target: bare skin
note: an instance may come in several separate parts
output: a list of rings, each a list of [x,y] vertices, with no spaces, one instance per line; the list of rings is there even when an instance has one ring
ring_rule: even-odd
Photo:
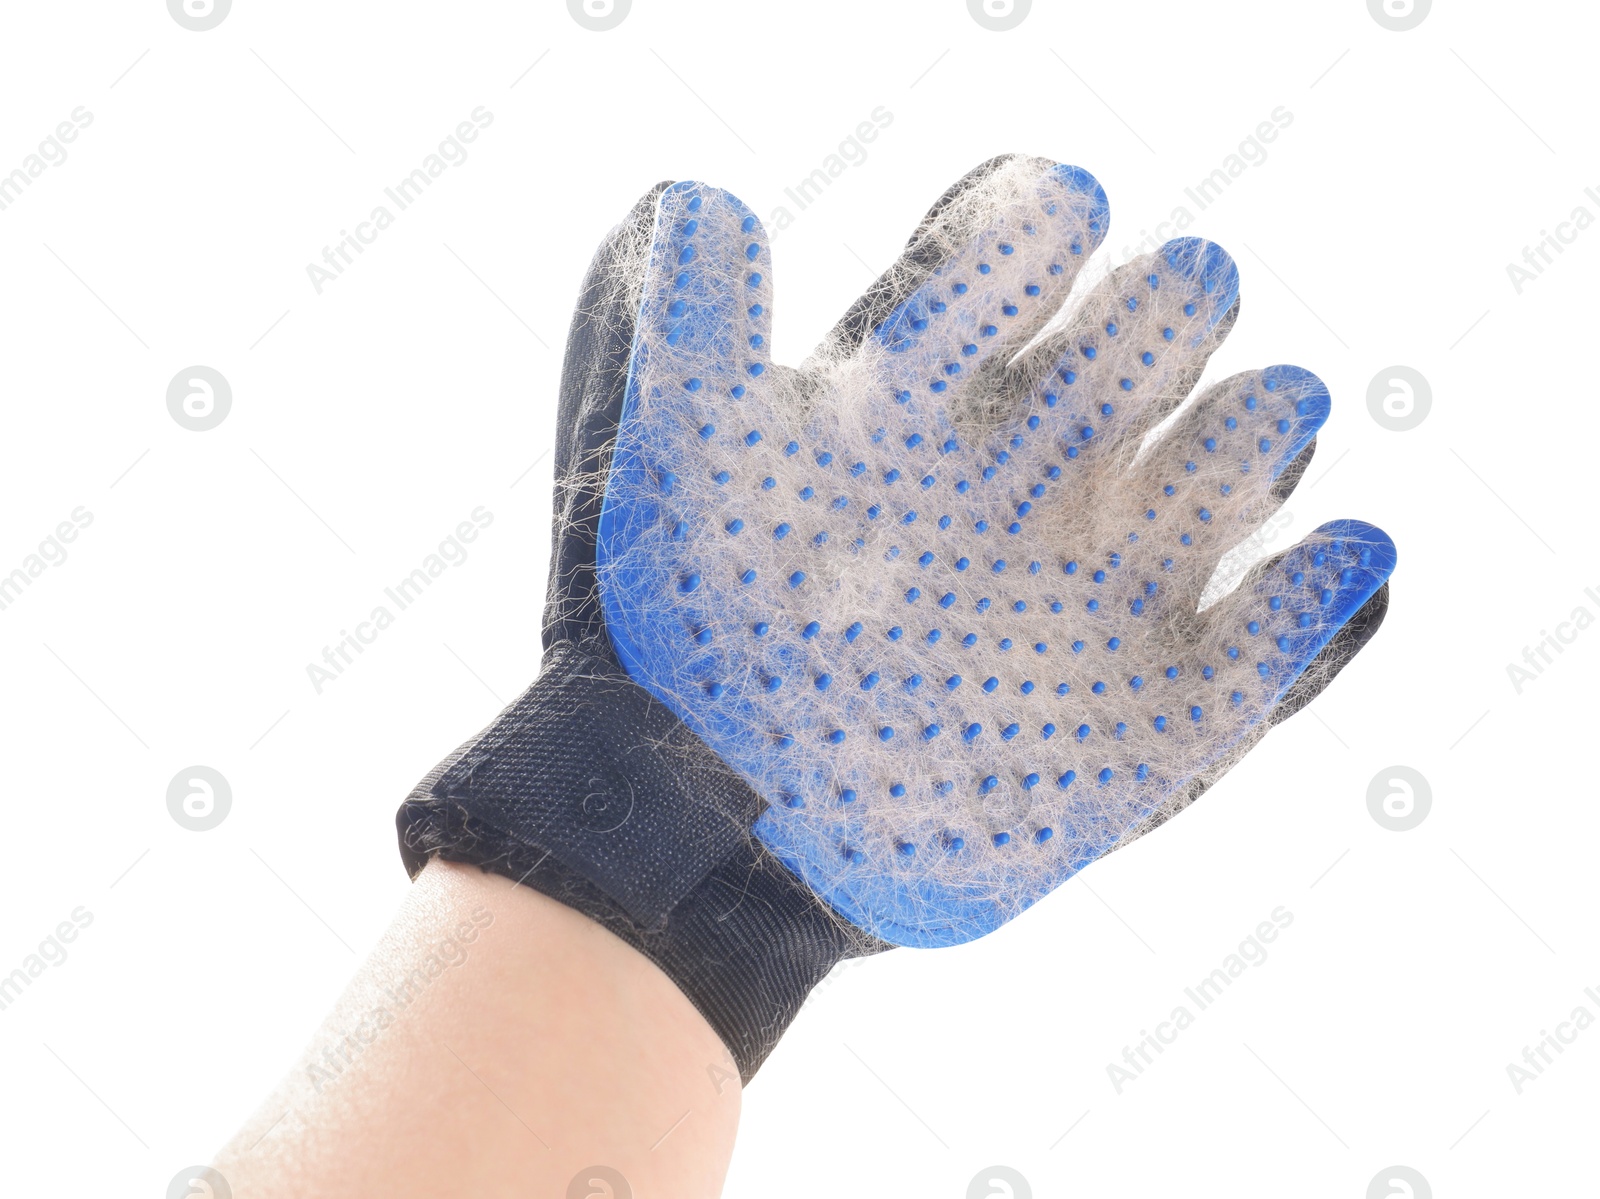
[[[429,1196],[549,1196],[553,1199],[712,1199],[719,1194],[733,1146],[740,1105],[738,1070],[718,1037],[681,992],[652,962],[582,915],[506,878],[436,860],[426,867],[398,915],[289,1076],[220,1154],[215,1164],[237,1199],[290,1199]]]

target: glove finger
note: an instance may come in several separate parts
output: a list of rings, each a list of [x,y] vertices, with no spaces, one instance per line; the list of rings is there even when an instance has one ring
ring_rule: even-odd
[[[1271,728],[1291,716],[1317,697],[1348,663],[1357,655],[1382,625],[1388,606],[1391,583],[1385,581],[1344,623],[1268,713],[1266,719],[1249,732],[1227,754],[1167,796],[1145,819],[1121,835],[1113,849],[1120,849],[1157,828],[1203,795]],[[1252,571],[1253,576],[1262,575],[1278,566],[1282,555]]]
[[[1155,702],[1154,730],[1161,745],[1143,744],[1139,752],[1150,759],[1148,803],[1109,813],[1084,809],[1079,825],[1104,852],[1127,846],[1191,804],[1246,754],[1266,732],[1315,698],[1367,643],[1381,625],[1387,609],[1390,577],[1396,563],[1395,547],[1384,531],[1362,521],[1344,520],[1325,523],[1293,548],[1253,567],[1238,587],[1204,614],[1190,642],[1173,650],[1173,664],[1139,681],[1136,689]],[[1164,768],[1181,761],[1183,769]]]
[[[1156,611],[1193,612],[1223,556],[1257,531],[1282,501],[1306,460],[1304,456],[1331,411],[1328,390],[1316,375],[1300,367],[1281,365],[1235,375],[1206,390],[1164,433],[1130,472],[1133,511],[1120,514],[1137,538],[1127,551],[1130,563],[1158,584]]]
[[[1008,161],[946,206],[924,234],[927,254],[940,256],[940,265],[885,318],[859,349],[857,364],[873,373],[906,408],[907,418],[961,422],[964,395],[990,359],[1003,361],[1035,336],[1059,308],[1084,262],[1102,241],[1109,221],[1109,208],[1099,183],[1079,168],[1021,157]]]
[[[1215,675],[1191,681],[1179,702],[1189,701],[1186,723],[1198,724],[1206,720],[1206,710],[1230,708],[1250,723],[1284,718],[1279,706],[1290,703],[1290,712],[1309,701],[1366,641],[1383,614],[1368,607],[1386,583],[1396,564],[1395,545],[1381,529],[1358,520],[1338,520],[1322,525],[1279,558],[1251,572],[1240,586],[1201,615],[1199,654]],[[1349,623],[1362,635],[1352,642],[1348,637],[1333,655],[1323,656]]]
[[[1206,361],[1228,335],[1237,311],[1238,273],[1232,259],[1218,245],[1192,238],[1171,241],[1155,252],[1130,261],[1100,283],[1060,329],[1050,332],[1004,370],[997,382],[1024,442],[1052,462],[1077,459],[1075,472],[1079,486],[1095,485],[1082,476],[1091,461],[1101,471],[1119,470],[1131,462],[1146,434],[1181,404],[1198,379]],[[1056,436],[1032,438],[1024,433],[1042,427]],[[1015,397],[1025,397],[1018,413]]]
[[[769,366],[772,290],[770,248],[760,222],[744,203],[730,193],[698,182],[678,182],[661,192],[648,265],[644,274],[633,352],[633,390],[641,417],[669,407],[678,418],[705,417],[706,440],[714,434],[716,418],[743,397]]]
[[[948,248],[940,233],[948,210],[967,193],[980,186],[995,172],[1020,156],[1006,153],[984,161],[950,186],[921,219],[898,260],[856,299],[813,353],[813,361],[837,360],[852,355],[896,308],[906,301],[944,261]]]
[[[595,636],[602,627],[595,574],[596,540],[605,477],[625,391],[639,299],[637,285],[648,250],[659,197],[671,181],[660,183],[643,195],[601,243],[584,278],[567,339],[561,382],[553,457],[554,491],[551,569],[543,632],[543,645]]]

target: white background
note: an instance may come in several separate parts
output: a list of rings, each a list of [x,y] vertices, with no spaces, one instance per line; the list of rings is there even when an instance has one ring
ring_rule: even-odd
[[[218,28],[195,34],[144,1],[8,5],[0,46],[0,173],[15,169],[79,105],[93,122],[0,216],[4,422],[0,445],[0,573],[11,571],[79,505],[93,523],[0,617],[6,852],[0,883],[0,974],[12,970],[79,905],[94,922],[0,1017],[4,1192],[159,1196],[177,1168],[208,1158],[288,1067],[409,886],[393,846],[392,809],[422,773],[533,678],[548,550],[549,470],[560,347],[580,275],[597,240],[659,178],[699,178],[733,190],[765,217],[879,105],[893,124],[776,242],[776,357],[796,362],[898,249],[926,205],[967,168],[1002,150],[1044,154],[1090,168],[1112,197],[1111,257],[1180,205],[1240,262],[1244,314],[1210,374],[1294,361],[1329,381],[1335,408],[1281,538],[1345,515],[1379,522],[1401,547],[1388,624],[1354,666],[1178,821],[1099,864],[997,935],[956,950],[894,953],[836,973],[748,1089],[728,1196],[963,1196],[980,1166],[1011,1165],[1039,1198],[1192,1194],[1361,1198],[1381,1167],[1405,1163],[1447,1197],[1589,1193],[1600,1031],[1588,1031],[1519,1095],[1505,1068],[1597,988],[1593,694],[1600,630],[1587,630],[1518,695],[1505,667],[1599,588],[1592,495],[1596,388],[1586,374],[1600,228],[1586,231],[1518,295],[1505,268],[1600,186],[1590,85],[1597,20],[1585,6],[1449,2],[1408,33],[1383,29],[1362,1],[1094,4],[1042,0],[1014,32],[984,30],[959,0],[783,4],[642,0],[614,31],[586,31],[554,0],[437,5],[240,0]],[[495,517],[469,554],[319,696],[305,669],[480,504]],[[480,104],[495,118],[455,166],[319,296],[304,269]],[[1280,904],[1295,918],[1270,951],[1121,1095],[1105,1069]],[[168,780],[198,762],[231,781],[234,808],[214,832],[186,832],[165,809]],[[234,407],[217,429],[191,433],[167,414],[167,382],[194,363],[227,376]],[[1368,815],[1368,782],[1395,763],[1427,777],[1434,807],[1413,832],[1389,832]],[[1417,429],[1393,433],[1367,412],[1368,382],[1398,362],[1432,383],[1433,409]],[[1280,105],[1294,117],[1267,154],[1202,213],[1185,195]]]

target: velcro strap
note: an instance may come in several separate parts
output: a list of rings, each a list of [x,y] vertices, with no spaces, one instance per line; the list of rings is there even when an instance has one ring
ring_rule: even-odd
[[[479,820],[549,854],[614,900],[644,929],[658,928],[681,899],[749,837],[750,826],[766,804],[658,700],[630,680],[617,663],[570,642],[551,647],[538,680],[411,797],[455,801]]]

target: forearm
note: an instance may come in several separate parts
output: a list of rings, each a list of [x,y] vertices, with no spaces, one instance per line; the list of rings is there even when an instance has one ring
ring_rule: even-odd
[[[391,928],[325,1022],[301,1063],[220,1155],[217,1165],[239,1199],[465,1194],[562,1196],[586,1166],[618,1170],[636,1197],[718,1195],[733,1145],[740,1100],[739,1074],[722,1043],[687,999],[655,965],[588,919],[532,890],[476,869],[436,860],[425,869]],[[599,1184],[574,1192],[607,1195]]]

